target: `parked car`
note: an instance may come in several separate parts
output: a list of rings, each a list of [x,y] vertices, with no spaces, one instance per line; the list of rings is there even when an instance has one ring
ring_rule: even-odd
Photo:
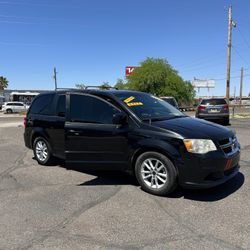
[[[149,94],[135,91],[115,90],[70,90],[66,91],[57,91],[41,94],[35,98],[30,107],[24,120],[25,131],[24,136],[25,145],[33,150],[35,158],[39,164],[45,165],[50,164],[54,157],[66,160],[66,166],[80,168],[84,170],[125,170],[134,173],[143,190],[156,195],[165,195],[173,191],[177,184],[184,187],[207,188],[222,184],[236,175],[239,169],[240,147],[235,134],[231,129],[202,120],[189,117],[185,115],[171,105],[161,99]]]
[[[212,121],[221,121],[225,124],[228,125],[229,123],[229,117],[230,113],[229,110],[229,106],[225,98],[210,98],[208,99],[203,99],[198,106],[196,110],[196,118],[200,118]]]
[[[164,96],[159,98],[161,98],[161,99],[167,102],[173,106],[174,107],[178,109],[179,109],[178,103],[177,102],[175,98],[170,96]]]
[[[28,107],[23,103],[21,102],[5,102],[2,106],[2,111],[5,113],[17,113],[27,111]]]

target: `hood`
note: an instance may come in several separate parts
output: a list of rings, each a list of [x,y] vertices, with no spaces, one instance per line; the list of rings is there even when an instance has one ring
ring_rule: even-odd
[[[233,133],[231,129],[222,126],[214,123],[199,119],[188,117],[180,117],[172,119],[152,122],[152,126],[161,128],[175,132],[180,135],[184,138],[195,139],[207,139],[218,140],[226,138],[233,136]]]

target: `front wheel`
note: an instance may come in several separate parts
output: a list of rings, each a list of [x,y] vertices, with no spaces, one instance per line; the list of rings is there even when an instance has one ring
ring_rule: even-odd
[[[166,195],[172,192],[176,186],[176,181],[177,175],[176,170],[172,162],[164,155],[160,153],[156,152],[146,152],[141,155],[137,159],[135,167],[135,171],[136,177],[142,189],[149,193],[157,195],[162,195],[160,196]]]
[[[10,114],[14,112],[10,109],[7,109],[6,112],[8,114]]]
[[[53,157],[51,153],[50,145],[49,144],[45,139],[41,137],[37,137],[34,141],[33,146],[33,150],[35,158],[39,164],[44,165],[48,165],[52,163]]]
[[[225,124],[223,125],[230,125],[230,121],[229,118],[225,118],[223,123]]]

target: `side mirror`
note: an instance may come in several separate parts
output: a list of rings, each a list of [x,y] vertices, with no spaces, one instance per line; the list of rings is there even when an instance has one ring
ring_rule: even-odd
[[[113,117],[113,124],[119,125],[123,125],[127,123],[127,115],[125,113],[121,112],[114,114]]]
[[[57,116],[61,117],[65,117],[65,112],[63,112],[61,111],[57,113]]]

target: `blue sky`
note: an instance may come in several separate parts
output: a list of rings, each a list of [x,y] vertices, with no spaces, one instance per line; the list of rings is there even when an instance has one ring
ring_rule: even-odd
[[[216,88],[211,90],[209,94],[218,95],[225,95],[227,48],[227,28],[228,8],[231,2],[233,6],[233,18],[238,25],[233,31],[232,65],[231,72],[231,94],[239,92],[239,82],[240,68],[244,66],[245,72],[243,95],[250,93],[250,0],[235,0],[231,1],[221,0],[130,0],[123,1],[116,0],[0,0],[0,59],[0,74],[8,78],[10,89],[53,89],[54,85],[52,75],[54,66],[57,66],[59,87],[73,87],[78,83],[83,83],[91,85],[98,85],[104,82],[109,82],[112,86],[118,78],[124,78],[126,65],[137,65],[147,57],[158,57],[167,59],[172,66],[179,71],[180,75],[186,80],[191,80],[195,77],[199,78],[216,79]],[[206,95],[208,90],[201,90],[199,95]]]

